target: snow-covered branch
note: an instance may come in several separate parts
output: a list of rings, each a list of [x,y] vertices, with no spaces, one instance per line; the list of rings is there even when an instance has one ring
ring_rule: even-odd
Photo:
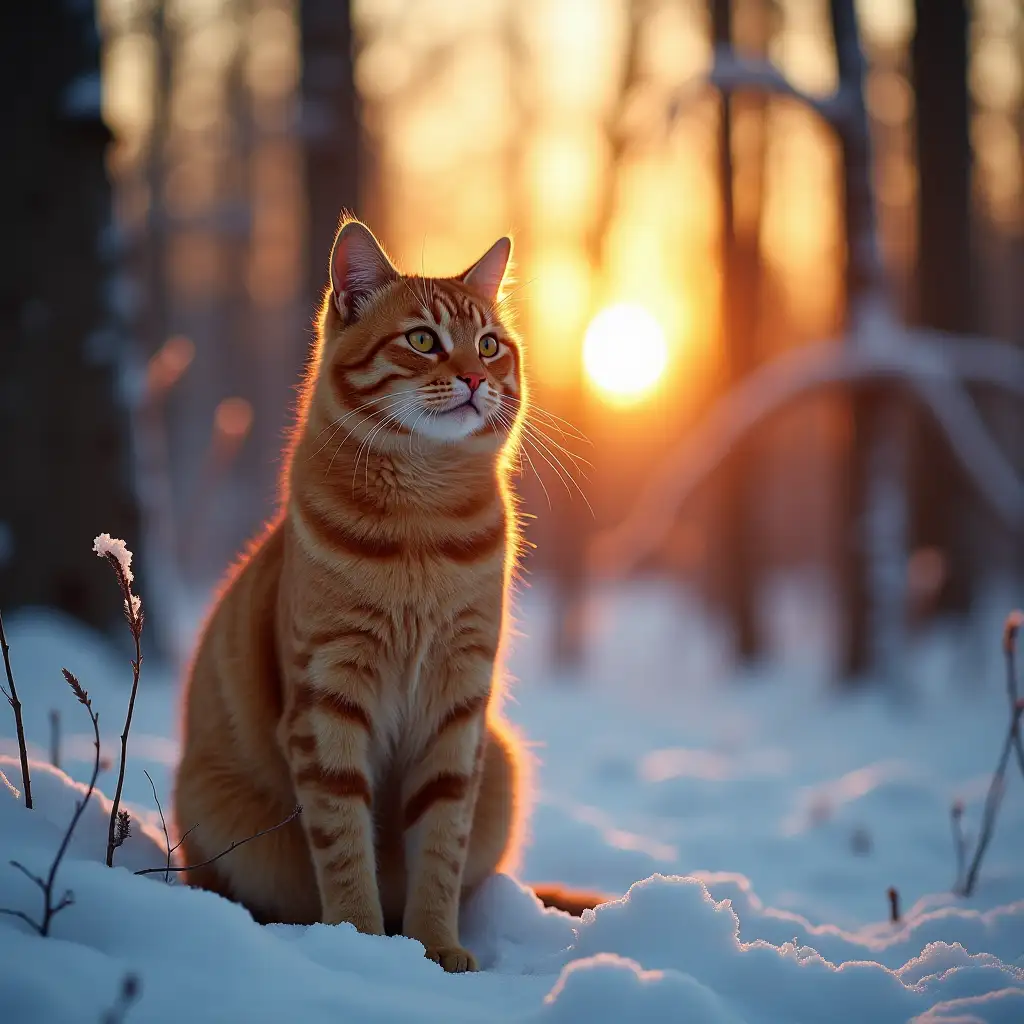
[[[670,102],[669,117],[673,121],[689,106],[712,89],[729,95],[741,91],[755,91],[792,98],[811,109],[828,123],[840,129],[845,121],[849,105],[842,91],[824,95],[817,95],[804,91],[791,82],[775,64],[764,59],[739,56],[727,47],[718,47],[715,52],[714,61],[708,74],[683,86]]]
[[[958,342],[932,331],[908,331],[893,323],[883,335],[875,334],[870,344],[818,343],[778,356],[722,398],[701,426],[692,432],[652,477],[625,520],[594,541],[594,569],[617,576],[631,571],[656,551],[676,522],[687,500],[718,468],[744,438],[776,414],[798,401],[831,388],[886,381],[906,386],[938,423],[965,472],[994,511],[1015,530],[1024,522],[1024,483],[995,443],[961,383],[960,378],[1024,394],[1024,357],[1001,344],[990,341],[971,352],[972,341]]]

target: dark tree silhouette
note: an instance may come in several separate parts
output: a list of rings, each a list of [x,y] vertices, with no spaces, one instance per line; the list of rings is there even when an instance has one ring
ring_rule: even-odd
[[[120,240],[112,221],[111,190],[103,160],[111,135],[100,115],[100,40],[92,4],[39,0],[30,4],[8,3],[0,11],[0,91],[5,140],[0,182],[4,243],[0,251],[0,493],[0,605],[7,611],[23,604],[53,605],[95,627],[112,628],[119,617],[103,594],[106,583],[91,551],[92,538],[103,530],[134,543],[140,525],[132,480],[127,412],[121,398],[120,363],[125,343],[125,290],[117,270]]]
[[[738,98],[723,90],[720,100],[718,167],[721,203],[722,337],[728,384],[733,387],[756,367],[756,346],[761,278],[759,224],[737,225],[734,199],[736,168],[733,153],[733,113],[737,100],[758,109],[762,117],[767,100],[759,92]],[[721,475],[721,513],[715,525],[715,576],[721,600],[733,630],[735,651],[742,661],[755,661],[763,652],[763,642],[756,616],[756,592],[759,567],[754,518],[757,462],[751,457],[755,439],[748,437]],[[718,49],[733,45],[732,0],[711,0],[713,42]],[[763,162],[763,144],[755,159]],[[761,168],[754,168],[760,186]],[[761,201],[758,195],[757,203],[759,220]]]
[[[350,3],[345,0],[302,0],[300,7],[302,74],[302,130],[305,152],[305,180],[308,209],[307,253],[308,267],[306,290],[309,304],[318,301],[327,282],[327,264],[341,211],[358,212],[361,144],[358,97],[353,78],[354,43]]]
[[[939,3],[915,0],[916,30],[911,52],[916,116],[918,250],[911,318],[921,326],[965,334],[976,328],[971,249],[971,147],[969,133],[968,69],[968,12],[965,0],[945,0]],[[944,553],[946,574],[937,600],[939,610],[966,613],[971,602],[973,559],[967,536],[971,523],[971,495],[965,480],[932,425],[921,419],[915,425],[912,454],[912,535],[915,546],[935,547]]]

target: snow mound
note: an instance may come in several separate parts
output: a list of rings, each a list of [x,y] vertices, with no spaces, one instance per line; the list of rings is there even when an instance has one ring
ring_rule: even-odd
[[[1024,1020],[1024,902],[983,913],[951,907],[923,911],[890,935],[844,932],[761,906],[743,876],[671,877],[656,875],[633,885],[624,897],[578,919],[542,907],[529,890],[505,875],[491,879],[464,909],[463,938],[485,966],[477,975],[450,976],[425,959],[417,941],[361,936],[351,926],[261,927],[240,907],[212,894],[164,883],[160,875],[136,876],[131,869],[163,863],[163,836],[141,821],[109,870],[103,863],[109,800],[97,793],[87,809],[57,879],[58,893],[71,888],[76,901],[54,919],[50,938],[41,938],[15,917],[0,916],[0,1016],[6,1024],[96,1022],[116,1001],[125,975],[137,975],[141,994],[126,1016],[131,1023],[193,1021],[414,1022],[596,1022],[635,1019],[656,1024],[801,1024],[807,1022],[981,1021],[1000,1024]],[[0,893],[0,907],[38,916],[40,897],[35,885],[7,864],[11,858],[44,875],[83,787],[40,762],[32,765],[36,810],[25,810],[14,787],[21,775],[14,758],[0,759]]]

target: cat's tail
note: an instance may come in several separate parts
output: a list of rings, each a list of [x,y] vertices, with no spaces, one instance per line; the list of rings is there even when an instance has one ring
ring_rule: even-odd
[[[615,897],[593,891],[572,889],[566,888],[556,884],[542,884],[532,886],[536,895],[546,907],[562,910],[576,917],[581,916],[584,910],[593,909],[600,904],[608,902]]]

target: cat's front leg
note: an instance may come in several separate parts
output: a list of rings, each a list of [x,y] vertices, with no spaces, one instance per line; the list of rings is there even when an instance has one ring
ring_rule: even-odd
[[[475,958],[459,944],[458,921],[462,881],[479,782],[482,748],[486,735],[484,719],[488,690],[483,690],[464,698],[450,708],[403,784],[403,821],[407,869],[407,894],[402,933],[423,943],[427,955],[449,972],[476,971]]]
[[[366,687],[336,671],[329,674],[330,683],[312,678],[290,686],[286,710],[277,735],[288,762],[297,798],[303,806],[302,817],[321,899],[321,921],[330,924],[349,922],[365,934],[384,934],[384,923],[377,881],[372,813],[373,793],[370,754],[373,709],[366,696]]]

